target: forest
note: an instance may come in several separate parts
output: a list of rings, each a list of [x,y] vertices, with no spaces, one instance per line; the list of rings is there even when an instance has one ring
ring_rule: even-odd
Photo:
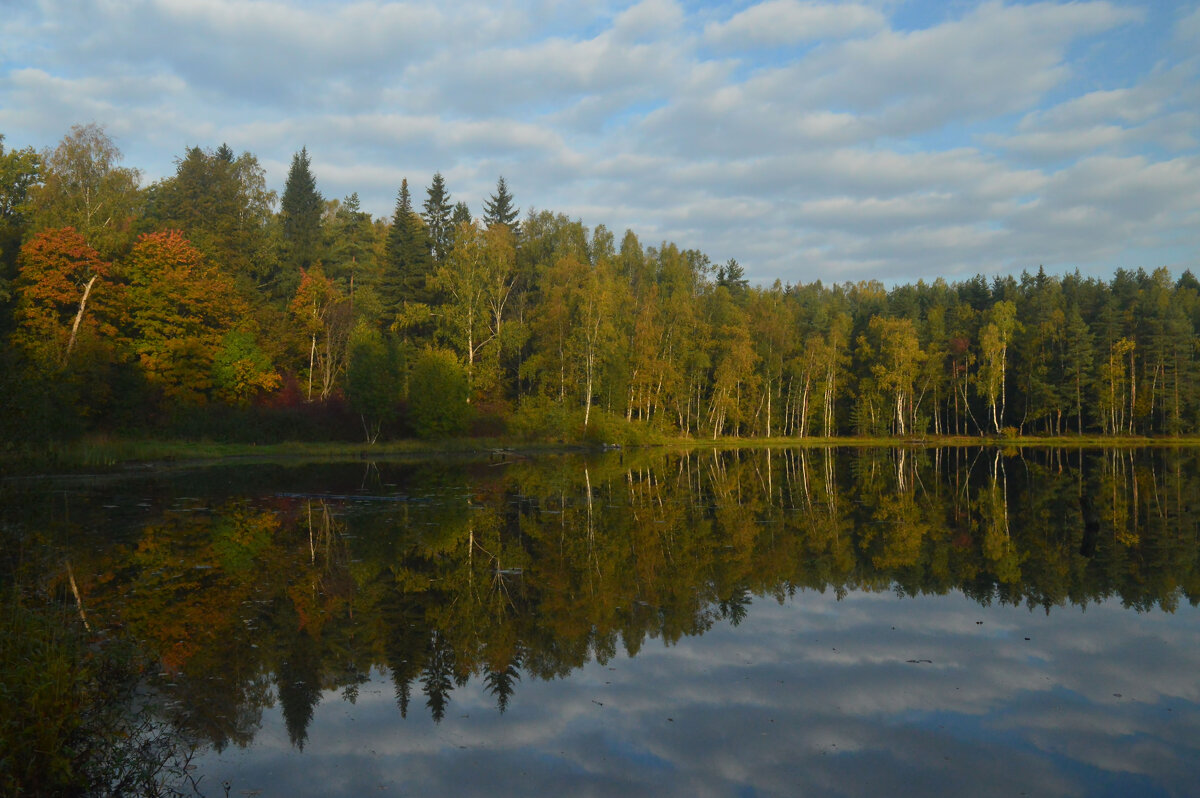
[[[243,441],[364,440],[471,435],[533,440],[619,442],[668,438],[1193,435],[1200,431],[1200,371],[1195,330],[1200,323],[1200,284],[1190,271],[1120,269],[1108,280],[1032,267],[1020,275],[886,286],[880,281],[751,285],[736,259],[714,264],[703,252],[670,242],[646,242],[546,210],[521,211],[504,177],[480,210],[456,201],[440,172],[423,189],[401,182],[392,218],[371,218],[353,194],[340,200],[323,197],[306,148],[295,153],[282,195],[270,189],[256,156],[227,147],[184,149],[173,175],[146,186],[101,127],[77,125],[53,148],[0,149],[0,432],[10,448],[100,433]]]

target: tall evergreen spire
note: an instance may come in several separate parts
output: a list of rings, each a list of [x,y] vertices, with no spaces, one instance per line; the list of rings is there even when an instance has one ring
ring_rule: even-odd
[[[508,191],[505,179],[502,175],[498,181],[496,191],[485,203],[484,221],[489,228],[496,224],[502,224],[508,226],[515,236],[519,233],[517,220],[519,215],[519,209],[513,206],[513,197]]]
[[[408,184],[404,178],[400,188],[386,246],[383,277],[380,288],[383,301],[389,310],[394,310],[406,302],[427,302],[426,278],[432,267],[428,237],[422,220],[413,210]]]
[[[281,202],[281,215],[285,262],[290,266],[298,268],[308,268],[317,261],[318,247],[321,236],[321,218],[324,205],[323,196],[317,191],[315,179],[311,173],[309,156],[306,147],[294,155]]]
[[[442,176],[439,171],[433,176],[431,185],[427,188],[427,198],[423,206],[423,217],[428,233],[434,260],[439,263],[443,262],[451,246],[453,230],[451,224],[452,205]]]

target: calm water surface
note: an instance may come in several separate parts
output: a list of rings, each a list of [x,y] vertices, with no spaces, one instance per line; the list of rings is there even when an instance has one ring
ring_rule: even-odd
[[[61,580],[69,563],[91,622],[132,634],[162,663],[152,685],[166,714],[197,742],[196,771],[208,795],[339,795],[1190,795],[1200,772],[1200,547],[1200,470],[1196,451],[1099,452],[883,449],[489,458],[476,461],[237,467],[5,484],[2,508],[13,561]]]

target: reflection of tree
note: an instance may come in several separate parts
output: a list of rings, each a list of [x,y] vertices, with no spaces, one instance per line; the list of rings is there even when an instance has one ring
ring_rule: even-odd
[[[321,696],[321,665],[320,656],[314,641],[301,631],[296,629],[276,669],[276,687],[285,724],[292,744],[302,750],[307,739],[307,729]]]
[[[434,719],[444,718],[454,689],[475,678],[505,712],[523,679],[561,677],[592,660],[607,662],[657,640],[667,645],[721,623],[736,625],[749,615],[756,596],[784,600],[798,590],[895,590],[903,594],[961,592],[976,599],[1049,608],[1116,597],[1132,607],[1172,609],[1181,598],[1200,601],[1200,523],[1191,515],[1189,499],[1200,487],[1197,454],[1187,450],[1134,453],[1024,451],[1019,457],[990,450],[823,450],[624,454],[623,458],[514,463],[503,468],[381,465],[368,491],[383,494],[397,484],[398,500],[356,505],[329,496],[363,490],[362,471],[347,469],[343,485],[321,484],[324,497],[219,502],[207,511],[173,510],[154,518],[130,542],[104,552],[77,545],[56,562],[70,561],[89,620],[112,618],[151,646],[172,676],[163,692],[191,708],[185,722],[219,747],[249,740],[274,687],[292,740],[302,746],[322,689],[342,689],[349,700],[374,666],[389,668],[402,717],[418,690]],[[43,531],[101,524],[103,519],[49,517],[39,508],[30,517]]]
[[[516,682],[520,680],[520,675],[518,669],[518,663],[514,661],[502,669],[489,671],[485,677],[485,681],[488,692],[496,698],[498,711],[503,714],[507,708],[508,702],[514,691]]]
[[[425,645],[430,633],[425,620],[425,611],[421,604],[424,593],[406,593],[399,589],[390,591],[381,604],[382,625],[386,636],[384,643],[385,663],[391,672],[398,707],[402,717],[407,717],[412,682],[421,674],[425,656]]]
[[[746,587],[736,589],[732,595],[718,600],[718,609],[721,618],[729,621],[731,625],[737,627],[746,616],[751,602],[751,595]]]
[[[428,640],[427,655],[420,679],[433,720],[438,723],[443,719],[453,685],[452,677],[455,660],[454,651],[449,645],[447,639],[435,629]]]
[[[1020,564],[1020,555],[1010,535],[1007,474],[1000,451],[996,451],[994,458],[988,487],[979,494],[980,509],[983,531],[983,548],[985,556],[992,564],[993,571],[1000,582],[1014,585],[1021,579]]]

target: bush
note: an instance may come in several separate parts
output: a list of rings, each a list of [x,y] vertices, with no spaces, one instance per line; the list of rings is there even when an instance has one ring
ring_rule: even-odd
[[[564,442],[572,436],[573,424],[571,411],[563,404],[543,396],[532,396],[524,398],[513,417],[509,426],[512,433],[522,439],[530,441],[543,441]]]

